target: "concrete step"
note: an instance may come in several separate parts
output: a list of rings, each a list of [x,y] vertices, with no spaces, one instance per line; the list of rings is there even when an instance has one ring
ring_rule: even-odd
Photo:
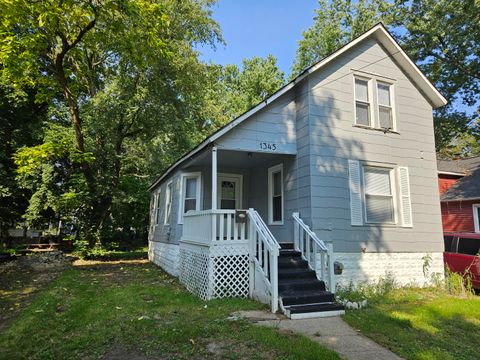
[[[314,303],[310,304],[296,305],[288,306],[284,306],[285,312],[288,317],[292,319],[299,319],[319,317],[337,316],[342,315],[345,313],[343,305],[336,303]]]

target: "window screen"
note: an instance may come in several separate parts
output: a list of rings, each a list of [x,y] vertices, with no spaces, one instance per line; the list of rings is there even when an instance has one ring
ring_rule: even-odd
[[[392,111],[391,102],[391,96],[390,91],[391,85],[382,83],[377,83],[377,87],[379,118],[379,124],[381,128],[389,129],[393,129]]]
[[[370,109],[369,100],[368,85],[368,81],[359,79],[355,79],[355,84],[356,106],[356,122],[357,124],[369,126],[370,124]]]
[[[195,178],[186,178],[185,187],[184,209],[184,213],[185,213],[191,210],[196,210],[196,205],[197,199],[196,200],[197,189],[197,179]]]
[[[391,185],[391,169],[387,168],[373,167],[368,166],[364,168],[365,196],[365,205],[367,222],[376,223],[394,223],[394,214],[393,199]]]

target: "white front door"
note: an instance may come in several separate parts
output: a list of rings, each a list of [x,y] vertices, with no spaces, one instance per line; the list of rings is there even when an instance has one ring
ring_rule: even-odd
[[[242,209],[242,194],[243,176],[236,174],[218,174],[217,201],[217,209]]]

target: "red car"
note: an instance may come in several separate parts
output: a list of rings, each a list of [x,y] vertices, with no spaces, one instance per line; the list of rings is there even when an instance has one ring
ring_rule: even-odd
[[[446,233],[444,236],[445,249],[444,256],[444,262],[451,271],[464,274],[465,273],[470,273],[472,277],[472,285],[475,290],[480,290],[480,233]]]

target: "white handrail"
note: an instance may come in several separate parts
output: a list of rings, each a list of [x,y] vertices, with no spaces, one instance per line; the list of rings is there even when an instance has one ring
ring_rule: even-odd
[[[328,287],[331,292],[335,292],[333,261],[333,246],[331,243],[327,244],[318,237],[300,217],[298,212],[294,212],[292,216],[294,220],[294,245],[295,249],[301,252],[303,258],[307,261],[310,268],[315,271],[320,279],[328,281]],[[319,270],[317,265],[317,253],[320,252],[320,268]],[[320,270],[320,275],[316,272]]]
[[[317,235],[310,229],[308,225],[307,226],[299,216],[299,213],[295,213],[291,214],[296,221],[304,230],[310,237],[311,239],[315,241],[320,248],[320,249],[324,251],[328,251],[327,247],[323,241],[319,239]]]
[[[250,223],[250,240],[251,248],[250,255],[255,267],[259,269],[263,275],[264,280],[270,290],[271,298],[271,309],[274,314],[278,309],[278,259],[280,246],[256,210],[250,208],[247,212]]]

